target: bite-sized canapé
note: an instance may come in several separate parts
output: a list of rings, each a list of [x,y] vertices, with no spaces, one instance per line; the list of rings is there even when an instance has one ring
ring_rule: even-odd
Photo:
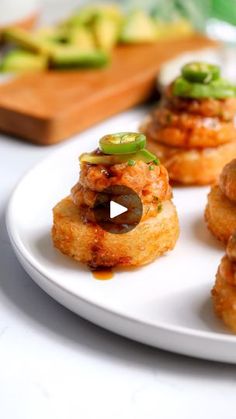
[[[236,128],[234,119],[236,110],[236,87],[220,77],[220,70],[218,66],[205,63],[190,63],[183,66],[181,75],[166,88],[160,104],[144,122],[141,127],[141,131],[147,135],[150,150],[156,153],[168,170],[170,179],[183,184],[190,184],[203,185],[213,183],[217,178],[224,165],[236,157]]]
[[[205,218],[209,229],[217,239],[226,243],[233,232],[236,231],[236,159],[234,159],[224,167],[222,172],[220,175],[218,184],[212,186],[210,193],[208,195],[208,200],[205,212]]]
[[[212,297],[214,308],[217,314],[224,322],[229,328],[236,332],[236,232],[230,238],[228,242],[227,247],[226,254],[221,261],[216,277],[216,281],[214,286],[212,290]]]
[[[171,200],[172,196],[167,170],[160,163],[156,156],[145,149],[146,139],[143,134],[125,132],[104,136],[100,141],[98,149],[91,153],[85,153],[80,156],[80,175],[78,183],[72,188],[70,195],[57,204],[53,211],[54,217],[52,236],[55,247],[65,254],[94,268],[120,266],[138,266],[148,263],[174,247],[179,234],[179,225],[176,210]],[[99,200],[104,199],[114,192],[116,186],[126,188],[134,193],[127,197],[132,200],[134,195],[134,207],[136,203],[135,196],[139,198],[142,208],[140,222],[135,224],[137,213],[137,208],[127,212],[120,220],[120,227],[129,225],[135,227],[129,229],[123,234],[115,234],[106,229],[102,228],[96,217],[96,207]],[[126,189],[120,192],[127,199]],[[116,221],[119,225],[119,216]]]

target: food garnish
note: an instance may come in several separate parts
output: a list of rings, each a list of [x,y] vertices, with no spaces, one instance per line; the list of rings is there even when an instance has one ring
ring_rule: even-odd
[[[142,134],[131,132],[120,132],[122,133],[109,134],[101,138],[99,142],[100,149],[94,152],[90,153],[85,153],[80,156],[80,162],[84,162],[96,165],[100,164],[105,165],[112,165],[117,164],[126,163],[130,166],[134,166],[136,161],[142,161],[146,163],[153,163],[154,165],[158,165],[159,161],[155,155],[144,148],[146,144],[146,138],[144,134]]]
[[[146,139],[145,135],[139,133],[131,132],[121,132],[119,133],[106,135],[100,139],[99,144],[101,151],[106,154],[123,154],[134,153],[145,148],[146,144]]]
[[[188,63],[183,66],[181,72],[183,77],[187,80],[191,82],[208,83],[219,78],[220,76],[220,67],[216,65],[203,62],[190,62],[192,63]]]
[[[187,64],[182,68],[181,72],[181,76],[176,79],[173,84],[173,95],[182,97],[186,98],[197,99],[207,99],[205,98],[224,99],[234,97],[236,97],[236,86],[221,77],[220,68],[216,65],[200,62],[196,62]]]

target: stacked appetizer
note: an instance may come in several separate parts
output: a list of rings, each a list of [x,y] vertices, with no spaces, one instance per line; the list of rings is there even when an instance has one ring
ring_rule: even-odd
[[[120,266],[138,266],[148,263],[169,250],[173,249],[179,234],[179,225],[176,210],[171,200],[172,196],[167,170],[160,163],[156,156],[145,149],[146,139],[143,134],[124,132],[104,136],[99,143],[99,148],[91,153],[81,154],[80,159],[80,175],[78,183],[72,189],[70,195],[57,204],[53,211],[54,217],[52,236],[55,247],[65,254],[93,268]],[[137,194],[142,203],[142,218],[138,225],[133,229],[125,234],[114,234],[104,230],[97,224],[94,212],[98,195],[114,185],[121,185],[129,188]],[[129,218],[125,223],[133,223]]]
[[[205,218],[209,229],[217,239],[226,243],[233,232],[236,231],[236,158],[226,165],[220,175],[218,184],[214,185],[208,195],[208,201],[205,212]]]
[[[140,130],[147,135],[150,150],[156,153],[168,170],[170,179],[183,184],[203,185],[212,183],[216,180],[224,165],[236,157],[236,129],[234,121],[236,106],[236,88],[227,81],[221,78],[219,66],[198,62],[194,62],[185,65],[182,69],[181,74],[172,84],[167,87],[160,105],[154,111],[144,122]]]

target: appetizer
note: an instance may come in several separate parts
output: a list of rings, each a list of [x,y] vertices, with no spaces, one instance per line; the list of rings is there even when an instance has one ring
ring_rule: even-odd
[[[236,87],[220,77],[220,68],[216,65],[198,62],[193,62],[182,67],[181,74],[173,83],[166,88],[161,103],[145,121],[141,127],[141,131],[147,135],[150,150],[156,153],[167,169],[171,180],[187,185],[204,185],[213,183],[217,178],[223,167],[236,156],[236,128],[234,120],[236,109]]]
[[[228,242],[227,247],[226,254],[221,261],[216,277],[216,281],[214,286],[212,290],[212,297],[214,308],[216,313],[232,331],[236,332],[236,232],[230,238]]]
[[[138,266],[149,263],[159,256],[174,248],[179,234],[179,224],[175,207],[171,200],[172,196],[167,170],[162,166],[156,156],[145,149],[146,139],[143,134],[128,132],[123,132],[103,136],[99,142],[99,148],[91,153],[85,153],[80,156],[80,175],[78,183],[72,188],[70,195],[57,204],[53,210],[54,221],[52,231],[52,237],[55,247],[65,254],[80,262],[87,264],[93,269],[113,266],[127,267]],[[131,230],[123,234],[115,234],[105,230],[97,222],[95,213],[98,197],[103,197],[104,191],[116,186],[125,187],[130,189],[140,200],[142,204],[142,215],[138,224]],[[132,210],[127,216],[123,218],[122,224],[132,224]],[[134,216],[137,209],[134,206],[133,212]]]
[[[233,232],[236,231],[236,159],[234,159],[224,167],[219,179],[219,184],[213,186],[208,196],[208,201],[205,212],[205,219],[209,229],[217,239],[226,243]]]

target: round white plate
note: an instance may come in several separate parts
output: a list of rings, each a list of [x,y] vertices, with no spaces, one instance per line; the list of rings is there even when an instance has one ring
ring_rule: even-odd
[[[98,137],[105,133],[103,124],[98,132],[90,131],[91,135],[82,134],[76,142],[65,145],[58,151],[31,170],[21,181],[14,192],[9,204],[7,215],[7,225],[10,238],[18,259],[34,281],[56,300],[81,316],[107,329],[132,339],[164,349],[207,359],[231,362],[236,362],[236,337],[229,332],[215,316],[212,309],[210,294],[216,271],[224,250],[208,233],[203,220],[203,215],[208,188],[179,188],[174,190],[174,200],[179,214],[181,227],[181,235],[175,250],[145,267],[131,271],[115,272],[114,278],[109,281],[100,281],[95,279],[87,268],[64,256],[53,248],[50,236],[50,230],[52,223],[52,208],[61,199],[68,194],[73,184],[77,181],[79,173],[78,156],[81,152],[92,150],[96,145]],[[131,123],[121,129],[132,130],[137,128],[137,124]],[[110,124],[109,132],[117,131],[119,126]]]

